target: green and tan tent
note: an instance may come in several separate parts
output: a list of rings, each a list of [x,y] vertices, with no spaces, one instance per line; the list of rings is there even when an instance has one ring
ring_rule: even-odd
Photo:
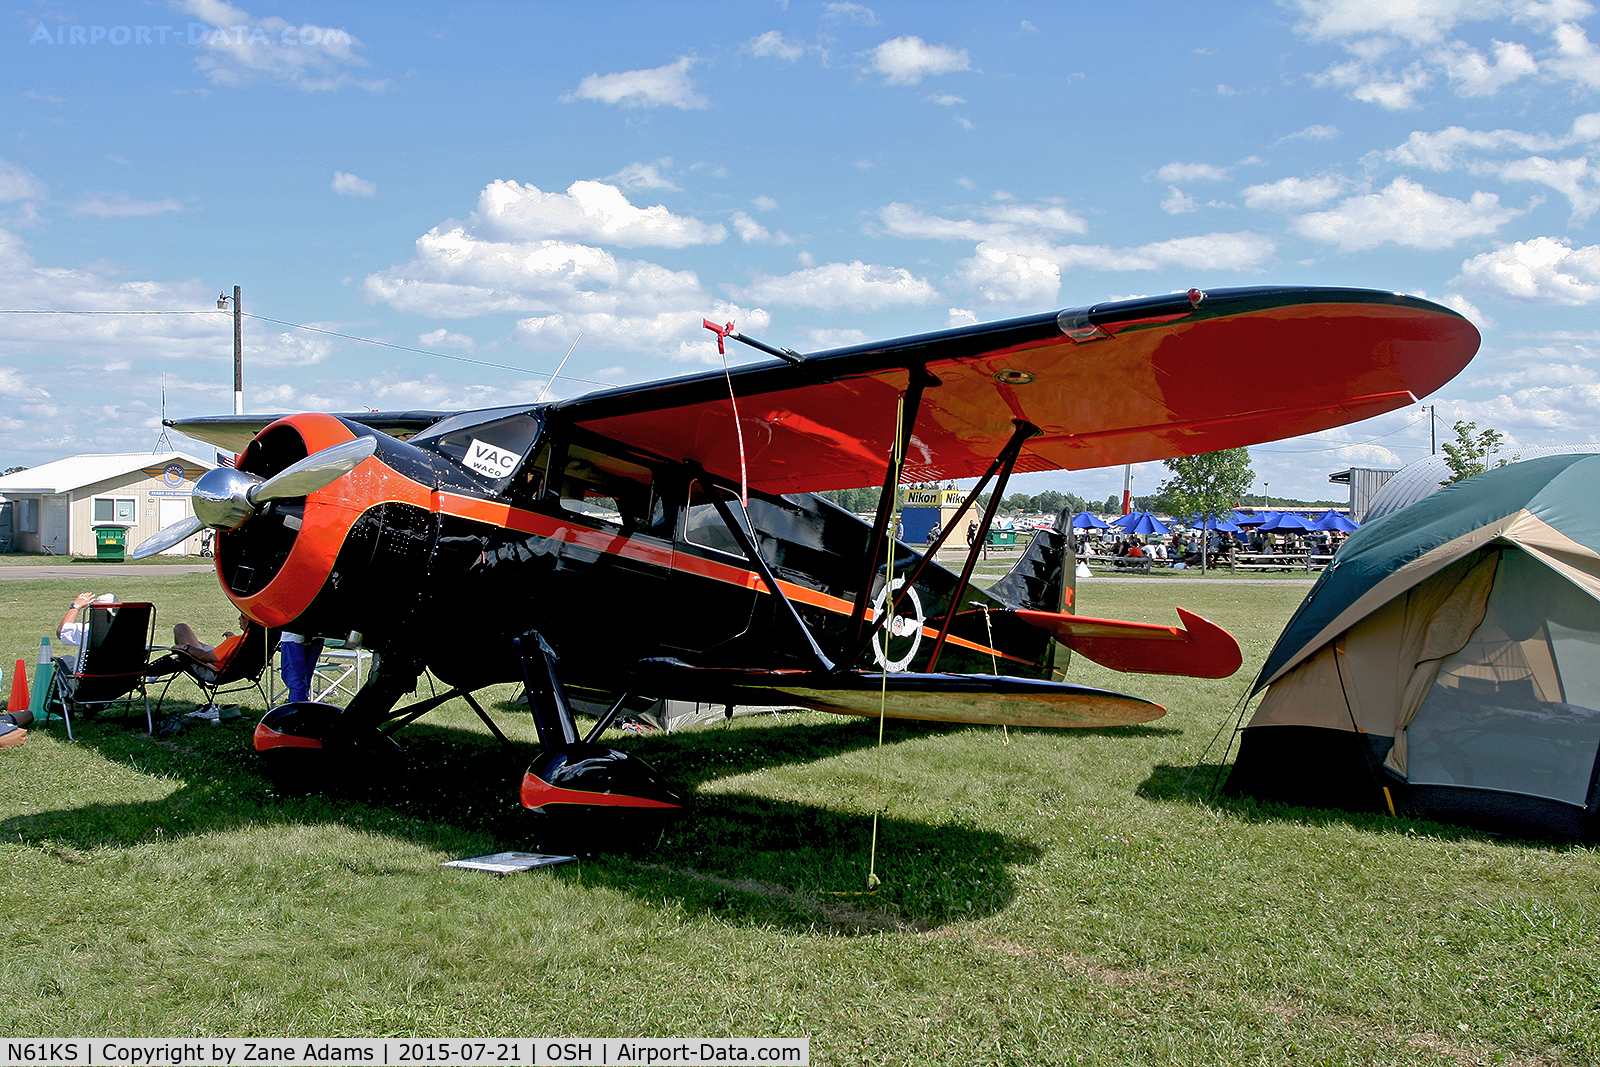
[[[1396,812],[1507,829],[1595,837],[1600,825],[1596,780],[1600,738],[1600,455],[1559,455],[1501,467],[1452,485],[1354,533],[1292,617],[1264,665],[1251,693],[1267,691],[1245,730],[1225,792],[1294,804]]]

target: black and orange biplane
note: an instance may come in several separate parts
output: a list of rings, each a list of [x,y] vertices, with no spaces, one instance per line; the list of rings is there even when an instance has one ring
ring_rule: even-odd
[[[985,591],[970,585],[978,546],[957,574],[934,563],[934,547],[892,542],[894,488],[908,482],[977,479],[971,498],[989,491],[978,547],[1013,472],[1084,469],[1207,452],[1323,430],[1410,405],[1454,377],[1478,350],[1479,332],[1456,312],[1417,298],[1359,289],[1260,287],[1121,301],[801,356],[759,344],[771,361],[545,402],[474,411],[203,417],[172,422],[183,433],[241,453],[236,467],[208,471],[193,490],[196,517],[162,531],[134,552],[148,556],[208,526],[216,530],[215,569],[228,599],[260,625],[316,635],[360,634],[380,664],[347,708],[297,703],[270,710],[255,730],[255,747],[271,760],[313,760],[393,750],[391,733],[448,699],[462,697],[495,729],[472,694],[490,683],[526,682],[543,749],[520,783],[525,807],[577,815],[681,807],[687,798],[640,760],[601,742],[602,731],[635,700],[667,697],[737,705],[797,705],[846,714],[1031,726],[1093,726],[1151,721],[1165,710],[1142,698],[1060,682],[1069,649],[1120,670],[1223,678],[1240,666],[1239,646],[1223,629],[1180,609],[1181,628],[1092,619],[1074,614],[1070,530],[1041,531],[1008,576]],[[870,526],[811,493],[867,485],[884,487]],[[398,708],[426,669],[450,687],[446,693]],[[597,722],[582,735],[572,709],[580,697],[597,709]]]

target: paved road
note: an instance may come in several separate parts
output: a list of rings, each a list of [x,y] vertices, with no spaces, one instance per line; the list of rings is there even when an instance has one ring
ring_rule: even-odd
[[[0,566],[0,580],[55,579],[73,579],[95,584],[105,577],[156,577],[169,575],[215,573],[213,564],[144,565],[90,564],[35,565]]]

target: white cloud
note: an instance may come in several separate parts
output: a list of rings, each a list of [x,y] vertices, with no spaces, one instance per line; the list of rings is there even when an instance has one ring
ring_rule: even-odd
[[[136,200],[121,192],[108,197],[95,197],[79,202],[69,211],[70,215],[89,215],[102,218],[121,218],[144,217],[168,212],[183,211],[182,203],[170,198],[157,201]]]
[[[476,342],[468,335],[449,331],[441,328],[418,336],[418,344],[430,348],[451,348],[470,353],[475,351],[477,347]]]
[[[975,324],[979,321],[977,315],[970,309],[951,307],[947,313],[947,328],[957,328]]]
[[[1555,161],[1539,156],[1535,156],[1497,166],[1490,165],[1483,168],[1498,173],[1503,180],[1537,182],[1562,193],[1568,200],[1572,210],[1569,221],[1575,225],[1586,221],[1600,206],[1600,173],[1591,165],[1586,157]]]
[[[811,328],[804,331],[808,344],[808,352],[814,352],[849,347],[867,342],[870,338],[864,331],[852,328]]]
[[[653,246],[674,248],[722,242],[726,237],[726,228],[669,212],[662,204],[638,209],[615,186],[593,181],[575,181],[565,193],[545,192],[529,184],[498,180],[485,187],[468,226],[476,236],[499,241],[564,240],[601,242],[627,247]]]
[[[1541,236],[1473,257],[1462,264],[1461,274],[1449,284],[1471,289],[1495,298],[1547,305],[1578,306],[1600,302],[1600,246],[1573,247],[1559,238]]]
[[[1162,182],[1173,182],[1199,180],[1221,181],[1227,179],[1229,173],[1227,169],[1204,163],[1180,163],[1174,162],[1161,167],[1157,175]]]
[[[1462,295],[1455,293],[1450,293],[1440,302],[1464,316],[1482,329],[1491,330],[1497,328],[1497,322]]]
[[[1230,233],[1216,233],[1171,239],[1130,248],[1116,248],[1105,246],[1069,245],[1058,249],[1058,260],[1064,268],[1081,266],[1104,271],[1156,270],[1174,267],[1199,270],[1255,270],[1276,252],[1276,244],[1270,237],[1247,231]]]
[[[630,189],[660,189],[668,191],[680,191],[679,187],[661,173],[661,168],[671,167],[672,161],[670,157],[665,157],[652,164],[632,162],[613,175],[609,176],[607,180],[614,180],[620,187]]]
[[[1456,85],[1458,94],[1467,97],[1492,96],[1506,85],[1538,72],[1538,65],[1526,47],[1517,43],[1494,40],[1494,59],[1492,63],[1478,51],[1458,42],[1434,54],[1432,60],[1441,66],[1450,82]]]
[[[1433,78],[1418,64],[1413,64],[1397,76],[1388,70],[1378,72],[1359,60],[1335,65],[1313,79],[1316,84],[1346,88],[1353,99],[1378,105],[1388,110],[1401,110],[1417,107],[1416,93],[1429,86]]]
[[[1349,0],[1292,0],[1292,5],[1306,17],[1294,29],[1316,39],[1383,36],[1400,38],[1413,44],[1427,44],[1439,41],[1461,21],[1488,17],[1506,13],[1506,5],[1495,0]]]
[[[693,56],[684,56],[662,67],[603,75],[591,74],[582,79],[577,88],[563,94],[560,99],[565,102],[582,99],[626,107],[647,107],[668,106],[684,109],[697,109],[707,107],[709,102],[695,92],[688,72],[699,61]]]
[[[963,285],[989,304],[1008,306],[1054,306],[1058,299],[1061,282],[1061,265],[1057,262],[1059,250],[1047,245],[1031,248],[1010,248],[989,243],[979,243],[973,256],[958,265],[957,276]]]
[[[44,196],[44,186],[29,170],[0,158],[0,202],[5,202],[37,198]]]
[[[1581,27],[1571,23],[1562,23],[1555,31],[1556,54],[1546,61],[1546,68],[1554,74],[1566,77],[1592,88],[1600,87],[1600,54]]]
[[[775,235],[745,212],[739,211],[733,214],[731,221],[735,231],[743,243],[772,243],[781,245],[791,243],[788,235],[780,231]]]
[[[877,16],[870,8],[845,0],[845,2],[831,2],[824,4],[823,11],[824,22],[846,22],[866,26],[874,26],[878,24]]]
[[[1336,126],[1319,124],[1309,126],[1284,136],[1279,141],[1299,140],[1320,141],[1333,139],[1339,136],[1339,131]]]
[[[941,106],[954,106],[967,103],[965,98],[952,94],[938,94],[928,98],[930,102],[934,103]]]
[[[872,69],[883,76],[887,85],[909,85],[919,83],[924,77],[971,70],[967,50],[955,50],[943,45],[930,45],[917,36],[902,36],[882,43],[872,51]]]
[[[806,46],[803,42],[786,38],[776,29],[764,33],[746,43],[745,48],[752,55],[764,58],[774,58],[793,63],[805,54]]]
[[[924,306],[937,299],[938,293],[931,284],[905,269],[864,263],[858,260],[848,263],[827,263],[779,277],[757,273],[749,286],[726,286],[736,300],[757,304],[834,309],[873,310],[889,307]]]
[[[1523,212],[1502,206],[1495,194],[1475,191],[1469,203],[1441,196],[1402,176],[1381,192],[1349,198],[1335,208],[1298,217],[1291,228],[1310,239],[1337,244],[1343,253],[1374,248],[1388,241],[1405,246],[1426,249],[1444,249],[1467,237],[1488,235]]]
[[[1161,209],[1168,214],[1179,214],[1197,211],[1198,204],[1194,198],[1185,194],[1176,186],[1169,186],[1169,195],[1160,202]]]
[[[377,192],[376,184],[351,174],[336,170],[330,187],[337,193],[348,196],[375,197]]]
[[[1284,212],[1302,211],[1325,203],[1341,193],[1347,184],[1345,179],[1334,174],[1310,178],[1288,177],[1275,182],[1249,186],[1242,191],[1246,208]]]
[[[751,202],[756,209],[762,211],[768,211],[775,210],[778,206],[778,202],[770,196],[761,195],[754,198]]]
[[[606,311],[569,311],[519,320],[513,330],[513,338],[526,347],[558,356],[582,332],[581,348],[595,347],[638,353],[641,349],[658,354],[673,362],[721,363],[714,339],[702,328],[702,320],[708,317],[717,322],[734,322],[742,329],[760,331],[770,327],[770,317],[767,312],[705,297],[704,302],[692,307],[637,314]],[[740,350],[733,346],[730,357]],[[646,376],[660,376],[659,370]]]
[[[348,68],[368,66],[367,61],[354,53],[361,42],[342,29],[309,24],[296,25],[278,16],[255,19],[244,10],[219,0],[185,0],[180,8],[212,27],[195,46],[202,52],[194,62],[212,84],[232,88],[270,82],[305,91],[332,91],[351,84],[376,92],[388,87],[385,81],[356,79]]]
[[[1088,226],[1081,216],[1055,205],[1033,206],[1008,203],[984,207],[978,211],[990,221],[960,220],[925,214],[908,205],[896,202],[888,205],[878,212],[887,234],[909,238],[1017,242],[1050,237],[1054,235],[1087,233]]]

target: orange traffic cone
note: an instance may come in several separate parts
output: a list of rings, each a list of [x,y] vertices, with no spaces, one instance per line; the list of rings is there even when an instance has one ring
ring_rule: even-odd
[[[14,671],[12,683],[6,710],[10,712],[26,709],[30,706],[30,698],[25,661],[19,658]]]

